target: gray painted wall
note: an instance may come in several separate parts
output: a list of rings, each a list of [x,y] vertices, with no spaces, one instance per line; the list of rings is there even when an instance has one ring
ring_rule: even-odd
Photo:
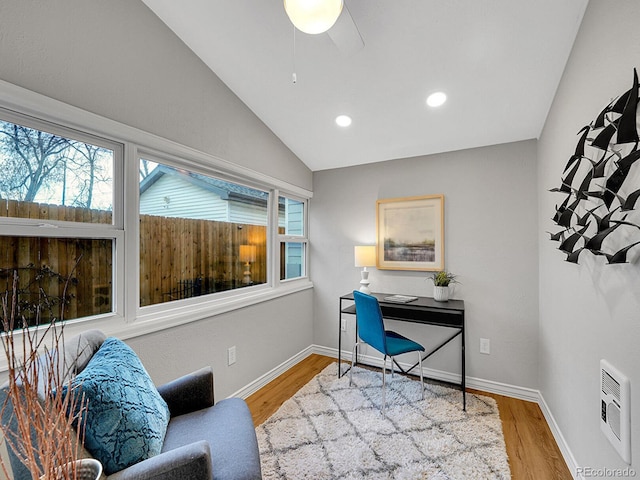
[[[128,340],[126,341],[138,354],[157,384],[176,378],[176,373],[193,371],[207,365],[214,366],[216,400],[227,397],[303,350],[313,343],[311,306],[313,301],[313,290],[309,289],[296,294],[289,295],[183,326]],[[237,345],[237,363],[227,367],[227,347]]]
[[[0,79],[78,107],[158,135],[310,190],[312,185],[312,173],[142,2],[127,0],[24,0],[0,2]],[[141,357],[156,382],[164,381],[205,365],[212,365],[216,373],[216,396],[222,399],[312,344],[312,295],[310,290],[162,332],[128,341]],[[237,364],[226,367],[226,350],[233,345],[237,346]],[[286,331],[286,342],[281,340]]]
[[[467,374],[473,377],[526,387],[537,387],[538,281],[537,246],[536,141],[522,142],[379,163],[363,166],[314,172],[314,196],[312,200],[310,233],[312,246],[311,265],[314,283],[314,340],[318,344],[337,348],[339,296],[359,287],[360,269],[354,267],[353,246],[375,244],[376,204],[377,199],[434,194],[445,194],[445,263],[447,269],[459,275],[462,285],[457,285],[453,297],[465,300],[467,327]],[[371,289],[375,291],[432,296],[433,287],[424,272],[378,270],[370,268]],[[459,374],[458,343],[436,354],[428,363],[428,367]],[[400,330],[429,346],[448,332],[435,328],[428,330],[421,326],[403,324]],[[480,337],[491,339],[491,355],[479,354]],[[349,337],[354,335],[352,320],[349,325]]]
[[[632,457],[635,470],[640,469],[640,403],[637,398],[640,382],[640,315],[640,272],[638,265],[604,266],[601,258],[582,253],[580,266],[568,264],[543,232],[553,227],[549,220],[560,197],[546,191],[559,184],[562,169],[575,148],[578,130],[592,119],[610,100],[631,87],[633,67],[640,67],[640,3],[635,0],[592,0],[587,9],[571,55],[538,145],[539,169],[539,223],[538,234],[540,249],[540,389],[576,458],[577,464],[582,467],[618,468],[626,466],[599,430],[599,360],[606,359],[631,378]]]

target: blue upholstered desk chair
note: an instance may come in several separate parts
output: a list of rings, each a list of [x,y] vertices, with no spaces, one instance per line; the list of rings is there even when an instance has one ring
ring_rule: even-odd
[[[384,355],[382,372],[383,376],[382,394],[383,398],[382,409],[384,411],[386,400],[385,396],[386,378],[386,359],[390,356],[392,376],[393,374],[393,357],[401,354],[418,351],[422,399],[424,399],[424,387],[422,367],[422,352],[426,351],[423,346],[393,331],[385,330],[382,313],[378,301],[375,297],[358,291],[353,292],[356,309],[356,318],[358,334],[358,338],[353,348],[350,375],[350,386],[352,382],[353,367],[356,356],[356,348],[361,343],[366,343]]]

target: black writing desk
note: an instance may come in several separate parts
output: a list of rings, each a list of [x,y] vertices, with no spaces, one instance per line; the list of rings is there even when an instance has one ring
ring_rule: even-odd
[[[429,297],[419,297],[415,300],[407,303],[401,303],[386,301],[385,298],[394,294],[372,293],[378,300],[384,318],[395,320],[427,324],[455,329],[454,333],[438,346],[424,354],[423,360],[428,358],[457,337],[461,335],[461,381],[460,385],[463,395],[463,409],[466,411],[465,333],[464,304],[463,300],[450,300],[446,302],[438,302]],[[349,371],[350,367],[343,372],[341,367],[342,339],[342,314],[356,314],[353,292],[340,297],[339,313],[338,376],[340,377]],[[405,371],[398,363],[393,360],[402,373],[407,373],[417,366],[418,362]],[[357,363],[357,351],[356,358],[354,363]],[[357,323],[356,325],[356,337],[357,335]]]

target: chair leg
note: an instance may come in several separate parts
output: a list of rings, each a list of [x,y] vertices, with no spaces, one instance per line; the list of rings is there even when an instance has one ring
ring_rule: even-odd
[[[422,400],[424,400],[424,389],[425,389],[423,376],[422,361],[422,352],[418,351],[419,359],[420,378],[421,388]]]
[[[383,377],[382,392],[382,411],[384,414],[386,402],[386,360],[387,356],[385,354],[383,361],[383,368],[382,373]]]
[[[352,356],[351,367],[349,373],[349,384],[351,387],[352,383],[352,376],[355,360],[356,354],[356,350],[360,342],[356,342],[354,345],[352,352]]]

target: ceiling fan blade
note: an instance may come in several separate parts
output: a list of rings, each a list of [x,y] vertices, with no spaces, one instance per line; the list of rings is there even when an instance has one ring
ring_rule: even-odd
[[[327,32],[332,41],[345,56],[350,56],[361,50],[364,46],[364,42],[356,25],[348,9],[346,4],[344,4],[342,12],[336,22]]]

